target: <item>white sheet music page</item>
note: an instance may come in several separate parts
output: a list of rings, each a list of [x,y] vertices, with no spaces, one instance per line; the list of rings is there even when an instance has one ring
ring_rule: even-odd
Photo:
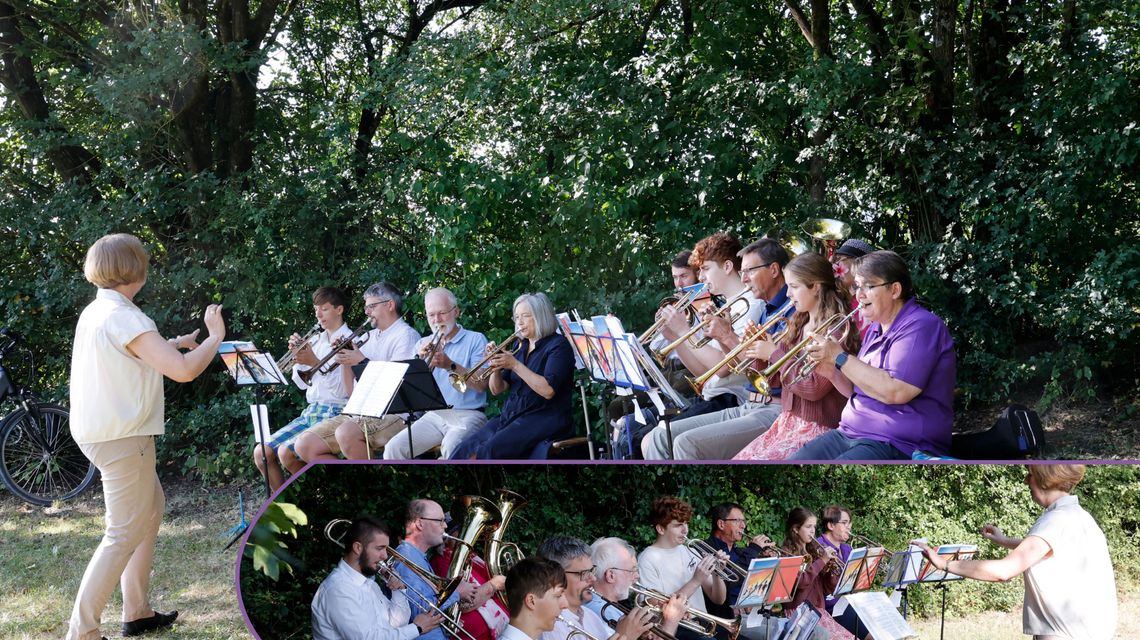
[[[366,366],[360,378],[355,384],[351,395],[342,412],[346,414],[374,417],[381,417],[387,414],[388,409],[409,365],[403,362],[370,361]]]

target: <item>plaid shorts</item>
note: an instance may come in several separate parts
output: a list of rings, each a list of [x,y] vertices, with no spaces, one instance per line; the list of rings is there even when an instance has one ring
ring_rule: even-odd
[[[291,445],[296,438],[304,431],[320,422],[340,414],[342,406],[319,403],[311,403],[304,410],[301,415],[271,435],[268,446],[276,449],[283,445]]]

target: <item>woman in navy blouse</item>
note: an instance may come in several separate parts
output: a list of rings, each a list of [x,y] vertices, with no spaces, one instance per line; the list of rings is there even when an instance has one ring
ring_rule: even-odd
[[[513,312],[516,334],[522,337],[517,352],[497,354],[489,363],[493,371],[488,381],[490,392],[495,395],[511,390],[500,415],[488,421],[483,428],[467,436],[452,453],[451,459],[525,459],[540,442],[573,436],[573,426],[571,416],[574,358],[570,345],[559,333],[552,305],[543,293],[520,295],[514,302]],[[488,352],[496,346],[489,342]]]

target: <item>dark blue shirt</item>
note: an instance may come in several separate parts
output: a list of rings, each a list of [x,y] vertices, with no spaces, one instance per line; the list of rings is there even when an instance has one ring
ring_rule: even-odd
[[[532,389],[513,371],[504,372],[504,380],[510,387],[510,393],[503,405],[500,420],[505,425],[524,419],[528,421],[540,421],[547,425],[571,428],[573,388],[574,357],[572,349],[564,337],[557,332],[538,340],[532,353],[528,353],[530,340],[524,339],[517,359],[533,372],[544,377],[554,392],[554,397],[548,401]]]
[[[789,301],[786,283],[771,300],[765,301],[756,325],[762,326],[780,312],[783,317],[788,318],[795,313],[794,305],[788,305],[785,310],[784,308]],[[767,332],[772,335],[784,330],[787,325],[786,321],[777,323]],[[757,389],[749,382],[744,385],[746,390],[751,393],[758,393]],[[780,388],[776,387],[771,390],[772,397],[780,397]]]

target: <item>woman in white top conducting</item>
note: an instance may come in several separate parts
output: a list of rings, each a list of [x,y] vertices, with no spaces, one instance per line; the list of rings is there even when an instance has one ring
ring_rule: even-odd
[[[80,314],[74,342],[70,383],[71,429],[74,440],[101,473],[106,509],[106,531],[84,573],[69,622],[68,640],[101,639],[100,616],[117,582],[123,595],[122,636],[132,636],[173,624],[178,612],[158,613],[150,606],[148,592],[155,544],[166,501],[157,475],[154,437],[164,433],[163,375],[179,382],[189,382],[202,373],[216,353],[226,331],[220,305],[208,305],[203,317],[210,335],[199,345],[195,341],[199,331],[167,340],[161,337],[154,322],[131,301],[146,283],[149,255],[137,237],[128,234],[111,234],[98,239],[87,252],[83,275],[98,288],[95,299]]]

